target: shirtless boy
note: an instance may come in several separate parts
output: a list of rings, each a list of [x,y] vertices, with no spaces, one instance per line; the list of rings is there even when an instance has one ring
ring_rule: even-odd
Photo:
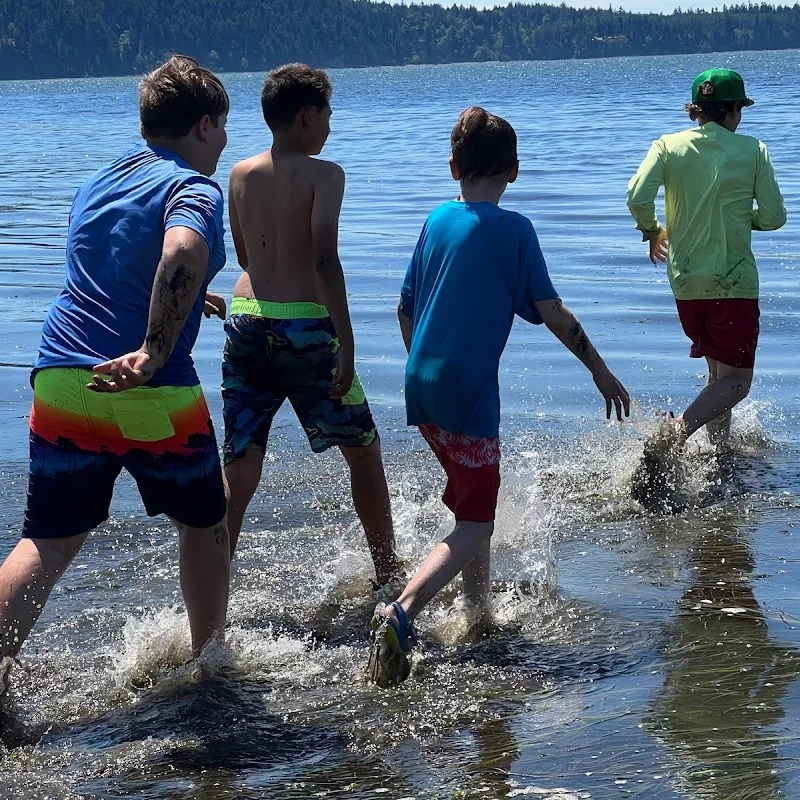
[[[229,196],[230,226],[239,262],[245,271],[236,285],[226,335],[223,365],[223,390],[225,433],[224,455],[229,497],[229,528],[233,553],[248,505],[259,484],[270,426],[279,408],[288,397],[316,453],[338,445],[349,466],[354,505],[365,530],[379,585],[397,575],[390,504],[377,431],[354,364],[354,343],[342,268],[338,255],[338,221],[345,184],[344,171],[334,163],[317,159],[330,133],[332,87],[325,72],[300,64],[290,64],[268,74],[261,96],[263,116],[273,135],[273,148],[237,164],[231,174]]]

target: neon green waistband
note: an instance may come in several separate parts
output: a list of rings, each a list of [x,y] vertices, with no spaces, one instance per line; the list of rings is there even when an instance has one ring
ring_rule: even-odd
[[[323,319],[329,316],[326,306],[311,302],[295,302],[285,303],[236,297],[231,302],[230,314],[243,314],[272,319]]]

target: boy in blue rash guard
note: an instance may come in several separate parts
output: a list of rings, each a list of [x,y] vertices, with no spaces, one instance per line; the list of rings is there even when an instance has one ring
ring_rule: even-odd
[[[225,263],[222,191],[212,178],[227,140],[228,94],[218,78],[189,57],[175,56],[142,79],[139,95],[141,131],[144,141],[89,177],[74,197],[67,234],[64,285],[47,313],[32,376],[33,406],[30,418],[30,461],[27,498],[21,539],[0,567],[0,695],[7,689],[10,667],[46,603],[51,590],[81,550],[90,532],[108,518],[116,481],[123,468],[135,479],[148,516],[167,515],[179,529],[180,579],[195,654],[225,629],[230,561],[224,485],[215,434],[191,354],[204,313],[225,317],[224,300],[206,289]]]
[[[408,424],[417,426],[445,470],[448,479],[443,501],[455,515],[456,524],[452,533],[430,553],[395,603],[377,606],[372,623],[374,639],[366,677],[381,686],[396,685],[408,677],[413,620],[445,585],[461,571],[465,597],[479,627],[490,621],[488,600],[490,549],[499,485],[499,362],[516,314],[532,324],[544,324],[589,370],[606,403],[607,419],[614,405],[618,419],[629,415],[629,395],[593,347],[578,320],[562,303],[551,283],[534,228],[527,218],[497,206],[507,186],[518,178],[517,137],[510,123],[475,106],[462,112],[452,132],[450,166],[453,178],[461,183],[461,196],[435,209],[426,221],[407,272],[398,312],[402,334],[409,354],[406,370],[406,397]]]

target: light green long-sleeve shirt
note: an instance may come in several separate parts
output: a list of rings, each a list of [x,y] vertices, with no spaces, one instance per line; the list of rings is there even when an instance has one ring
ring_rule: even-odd
[[[766,146],[755,138],[734,133],[711,121],[697,128],[665,136],[655,142],[628,186],[627,205],[647,241],[662,229],[655,212],[655,201],[660,185],[665,187],[666,232],[669,240],[668,275],[675,297],[681,299],[759,298],[758,272],[751,247],[751,230],[776,230],[786,223],[786,211]]]

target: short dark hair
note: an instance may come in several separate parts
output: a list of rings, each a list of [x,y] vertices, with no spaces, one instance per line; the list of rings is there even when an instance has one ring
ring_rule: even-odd
[[[261,102],[264,119],[271,130],[290,127],[299,111],[308,106],[315,106],[319,111],[329,107],[332,93],[332,85],[326,72],[300,63],[292,63],[274,69],[268,75],[262,89]]]
[[[468,182],[478,178],[506,175],[513,169],[517,162],[517,136],[512,126],[504,119],[488,112],[480,107],[472,106],[461,113],[451,133],[451,145],[452,155],[461,175],[461,180]]]
[[[709,101],[701,103],[687,103],[684,108],[688,113],[691,120],[694,121],[701,115],[707,118],[707,120],[720,124],[724,122],[729,113],[738,111],[747,106],[744,101]]]
[[[220,116],[229,112],[229,96],[219,78],[189,57],[177,55],[170,58],[166,63],[144,76],[139,87],[139,104],[142,135],[146,138],[158,138],[177,139],[187,135],[193,126],[205,115],[209,115],[216,127]]]

